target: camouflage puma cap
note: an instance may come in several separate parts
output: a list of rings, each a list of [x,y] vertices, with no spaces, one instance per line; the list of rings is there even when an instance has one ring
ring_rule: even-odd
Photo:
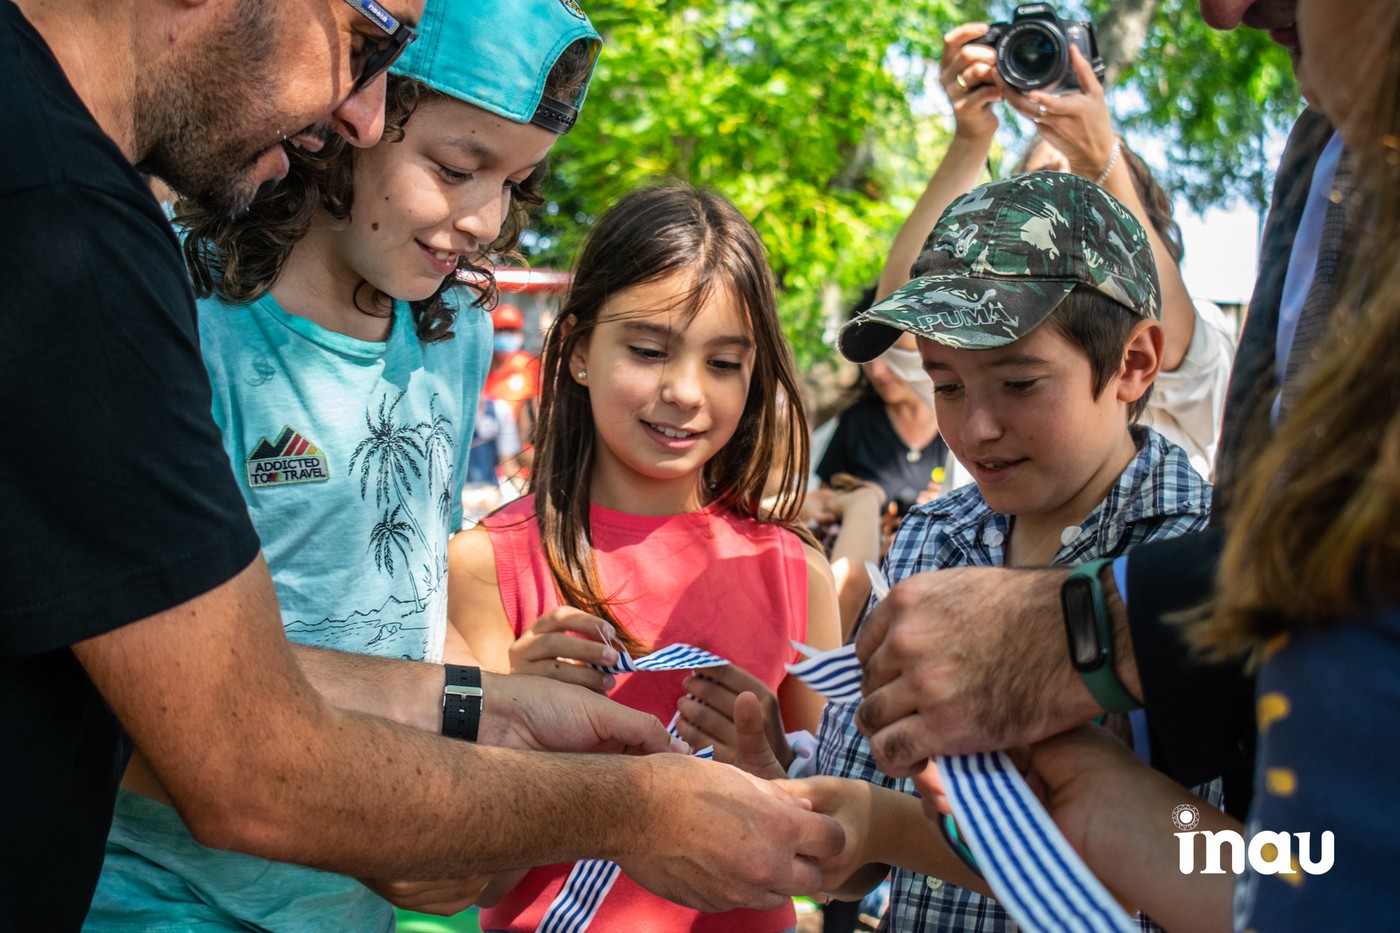
[[[959,349],[992,349],[1019,340],[1043,322],[1078,284],[1093,288],[1142,317],[1160,319],[1160,293],[1155,264],[1146,232],[1126,207],[1094,183],[1068,173],[1040,171],[982,185],[955,200],[939,218],[912,270],[914,279],[843,326],[838,337],[839,352],[854,362],[866,362],[886,351],[904,331]]]

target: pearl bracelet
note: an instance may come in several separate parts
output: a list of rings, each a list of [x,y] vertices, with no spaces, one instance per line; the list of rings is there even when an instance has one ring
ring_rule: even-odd
[[[1095,180],[1095,184],[1102,186],[1115,167],[1120,154],[1122,144],[1120,138],[1115,137],[1111,151],[1106,165],[1102,172]]]

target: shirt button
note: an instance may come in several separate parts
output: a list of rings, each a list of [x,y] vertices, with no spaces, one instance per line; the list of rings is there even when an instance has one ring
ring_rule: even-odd
[[[926,878],[926,887],[932,891],[938,891],[944,884],[944,880],[931,876]]]
[[[987,546],[992,547],[997,547],[1001,546],[1004,540],[1004,535],[999,531],[994,529],[987,531],[984,535],[984,541]]]
[[[1074,542],[1081,532],[1081,527],[1077,525],[1071,525],[1064,528],[1060,537],[1061,546],[1068,546]]]

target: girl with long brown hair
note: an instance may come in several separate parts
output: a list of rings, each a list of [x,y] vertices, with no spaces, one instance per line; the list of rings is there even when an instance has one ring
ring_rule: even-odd
[[[781,728],[815,729],[822,700],[786,674],[784,665],[798,658],[790,640],[833,649],[840,640],[834,590],[826,558],[795,523],[807,472],[807,429],[791,354],[779,328],[769,270],[757,233],[732,205],[713,192],[680,186],[633,191],[602,217],[581,250],[572,287],[544,346],[535,463],[526,495],[457,537],[452,546],[450,618],[484,668],[552,676],[585,686],[670,722],[694,748],[713,744],[721,761],[734,757],[733,700],[750,689],[766,700],[770,740],[791,760]],[[771,933],[794,926],[792,908],[709,916],[660,900],[622,876],[607,895],[596,922],[600,929],[701,930]],[[533,930],[562,887],[570,865],[534,869],[483,920],[484,930]],[[733,662],[698,678],[685,672],[606,674],[597,669],[617,661],[619,646],[634,656],[675,643],[693,643]],[[781,457],[779,492],[766,509],[761,504],[771,467]]]

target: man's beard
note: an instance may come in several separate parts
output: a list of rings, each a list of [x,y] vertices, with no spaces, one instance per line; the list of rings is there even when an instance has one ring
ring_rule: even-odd
[[[160,177],[182,196],[192,199],[211,212],[231,216],[242,212],[272,181],[257,185],[251,175],[258,159],[281,141],[286,130],[280,116],[266,103],[275,96],[276,18],[266,15],[259,0],[244,0],[229,16],[229,20],[185,60],[181,74],[166,75],[159,86],[138,80],[134,127],[139,170]]]

